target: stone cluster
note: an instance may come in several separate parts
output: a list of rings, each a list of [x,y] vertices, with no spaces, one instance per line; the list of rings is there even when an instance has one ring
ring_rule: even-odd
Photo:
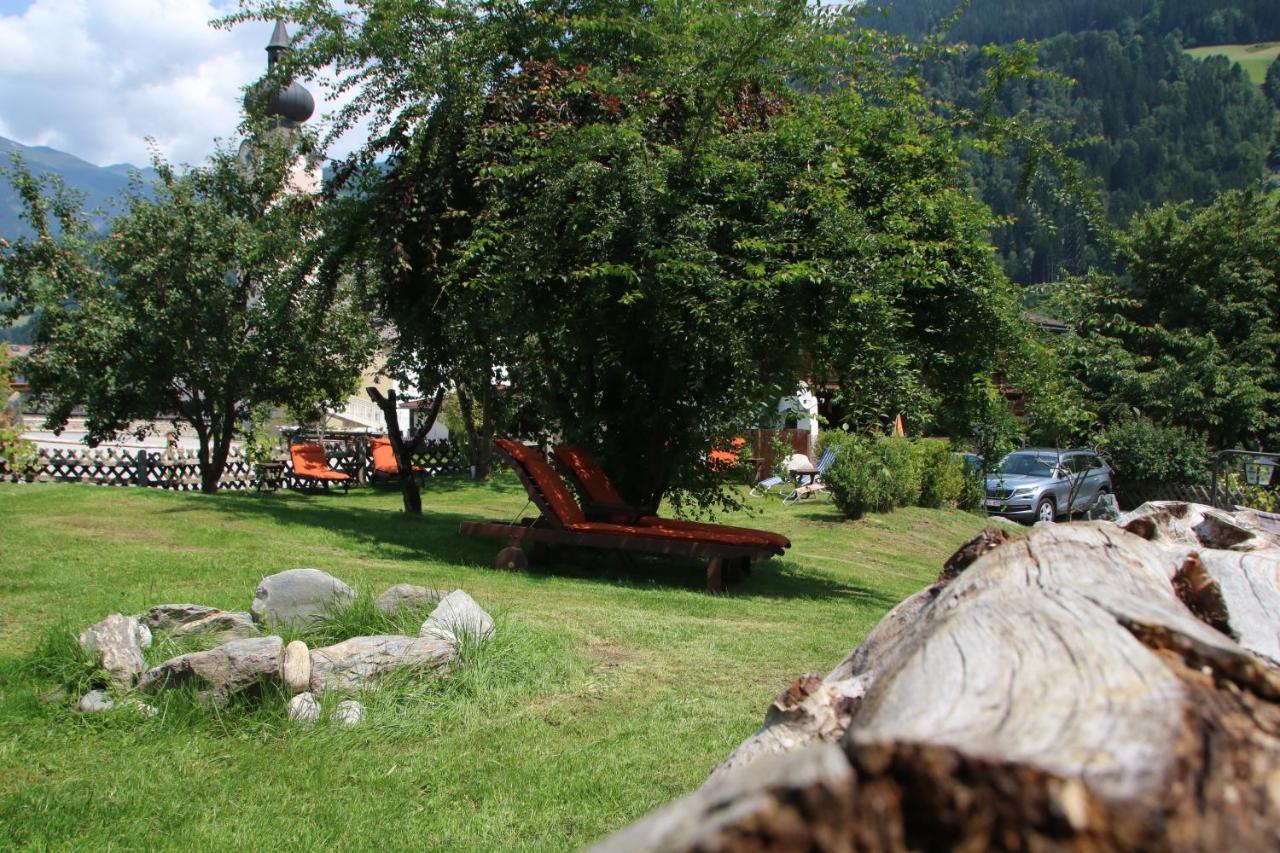
[[[190,684],[208,704],[222,704],[234,695],[279,678],[289,696],[288,719],[304,724],[317,722],[322,714],[318,693],[375,689],[379,680],[392,671],[411,670],[438,676],[446,674],[464,643],[481,642],[493,636],[494,620],[462,589],[445,592],[407,584],[393,585],[376,599],[377,609],[389,613],[436,604],[416,637],[393,635],[355,637],[321,648],[311,649],[299,639],[287,644],[270,631],[303,629],[350,606],[357,596],[348,585],[321,570],[304,568],[285,571],[261,579],[249,611],[227,611],[195,604],[161,604],[133,617],[114,613],[79,634],[80,647],[99,658],[111,681],[111,691],[96,689],[77,700],[76,710],[86,713],[127,707],[143,716],[154,716],[158,710],[130,693],[153,693]],[[141,651],[151,645],[153,632],[172,637],[210,635],[221,643],[212,649],[182,654],[148,669]],[[356,699],[343,699],[333,709],[329,718],[334,725],[351,728],[363,722],[365,709]]]

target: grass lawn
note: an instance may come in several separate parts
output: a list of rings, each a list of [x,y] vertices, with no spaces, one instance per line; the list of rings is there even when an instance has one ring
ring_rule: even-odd
[[[802,671],[828,671],[897,602],[933,579],[947,555],[982,526],[982,518],[957,512],[913,509],[845,523],[827,504],[785,508],[773,499],[756,514],[724,519],[785,532],[795,547],[719,598],[704,594],[700,569],[656,561],[631,574],[613,556],[597,554],[557,568],[514,575],[489,568],[499,543],[458,536],[460,519],[516,517],[526,499],[512,477],[483,486],[449,479],[427,483],[421,519],[401,515],[398,493],[365,489],[348,495],[226,494],[215,497],[74,485],[0,485],[0,847],[103,849],[151,847],[565,849],[591,842],[698,784],[735,745],[758,727],[768,701]],[[244,610],[260,576],[303,565],[327,570],[367,594],[399,581],[468,591],[499,620],[498,637],[446,684],[405,685],[366,696],[369,715],[360,729],[300,728],[285,721],[282,700],[203,713],[174,700],[152,721],[121,712],[82,716],[67,710],[74,699],[47,670],[56,641],[112,612],[135,613],[157,603],[190,602]]]
[[[1240,64],[1253,82],[1260,85],[1264,82],[1267,69],[1280,55],[1280,42],[1266,42],[1254,44],[1235,44],[1200,47],[1187,49],[1187,53],[1199,59],[1215,55],[1225,56],[1229,61]]]

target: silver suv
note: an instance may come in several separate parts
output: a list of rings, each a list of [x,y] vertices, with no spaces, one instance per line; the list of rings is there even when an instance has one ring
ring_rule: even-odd
[[[985,483],[986,505],[987,512],[1025,521],[1053,521],[1062,516],[1090,509],[1101,495],[1112,491],[1112,470],[1096,453],[1084,449],[1066,450],[1027,448],[1008,454],[1001,462],[995,473],[987,475]]]

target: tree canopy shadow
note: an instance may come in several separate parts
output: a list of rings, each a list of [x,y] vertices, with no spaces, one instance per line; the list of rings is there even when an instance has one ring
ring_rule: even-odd
[[[245,520],[264,519],[278,525],[320,529],[343,536],[355,547],[380,558],[407,561],[426,558],[447,565],[492,568],[496,554],[504,545],[503,541],[462,535],[458,529],[460,522],[479,520],[478,514],[426,508],[421,516],[411,516],[392,508],[366,506],[337,495],[312,497],[300,494],[270,495],[235,493],[218,496],[218,510]],[[612,550],[580,549],[556,549],[551,557],[524,572],[529,579],[568,578],[646,588],[705,590],[705,565],[695,560],[626,554]],[[892,606],[897,601],[876,590],[802,566],[784,556],[756,564],[749,578],[727,585],[728,595],[776,598],[854,598]]]

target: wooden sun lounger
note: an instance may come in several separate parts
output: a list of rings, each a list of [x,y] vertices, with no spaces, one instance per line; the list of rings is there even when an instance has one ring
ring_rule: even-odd
[[[373,462],[371,475],[374,480],[393,480],[399,478],[400,470],[390,439],[386,437],[378,437],[371,440],[372,462]],[[425,474],[425,469],[418,465],[412,465],[412,474],[420,477]]]
[[[562,479],[537,452],[520,444],[501,438],[494,440],[499,453],[508,458],[541,514],[539,518],[527,523],[485,522],[462,522],[460,533],[504,540],[508,545],[499,553],[496,564],[499,568],[519,569],[527,566],[526,548],[576,547],[692,558],[706,561],[706,581],[709,592],[721,592],[726,579],[746,573],[751,561],[783,553],[786,544],[732,530],[712,530],[713,524],[702,530],[680,529],[658,525],[644,526],[606,521],[589,521]]]
[[[650,527],[667,528],[696,532],[740,534],[770,542],[784,549],[790,547],[790,541],[782,535],[763,530],[661,517],[656,514],[656,508],[627,506],[594,455],[584,448],[574,445],[563,445],[553,450],[553,457],[570,482],[574,484],[580,496],[583,510],[589,518]]]
[[[296,444],[289,447],[293,468],[292,477],[304,485],[321,485],[327,490],[330,485],[340,485],[346,493],[350,485],[351,479],[350,475],[330,468],[323,446],[319,444]]]

